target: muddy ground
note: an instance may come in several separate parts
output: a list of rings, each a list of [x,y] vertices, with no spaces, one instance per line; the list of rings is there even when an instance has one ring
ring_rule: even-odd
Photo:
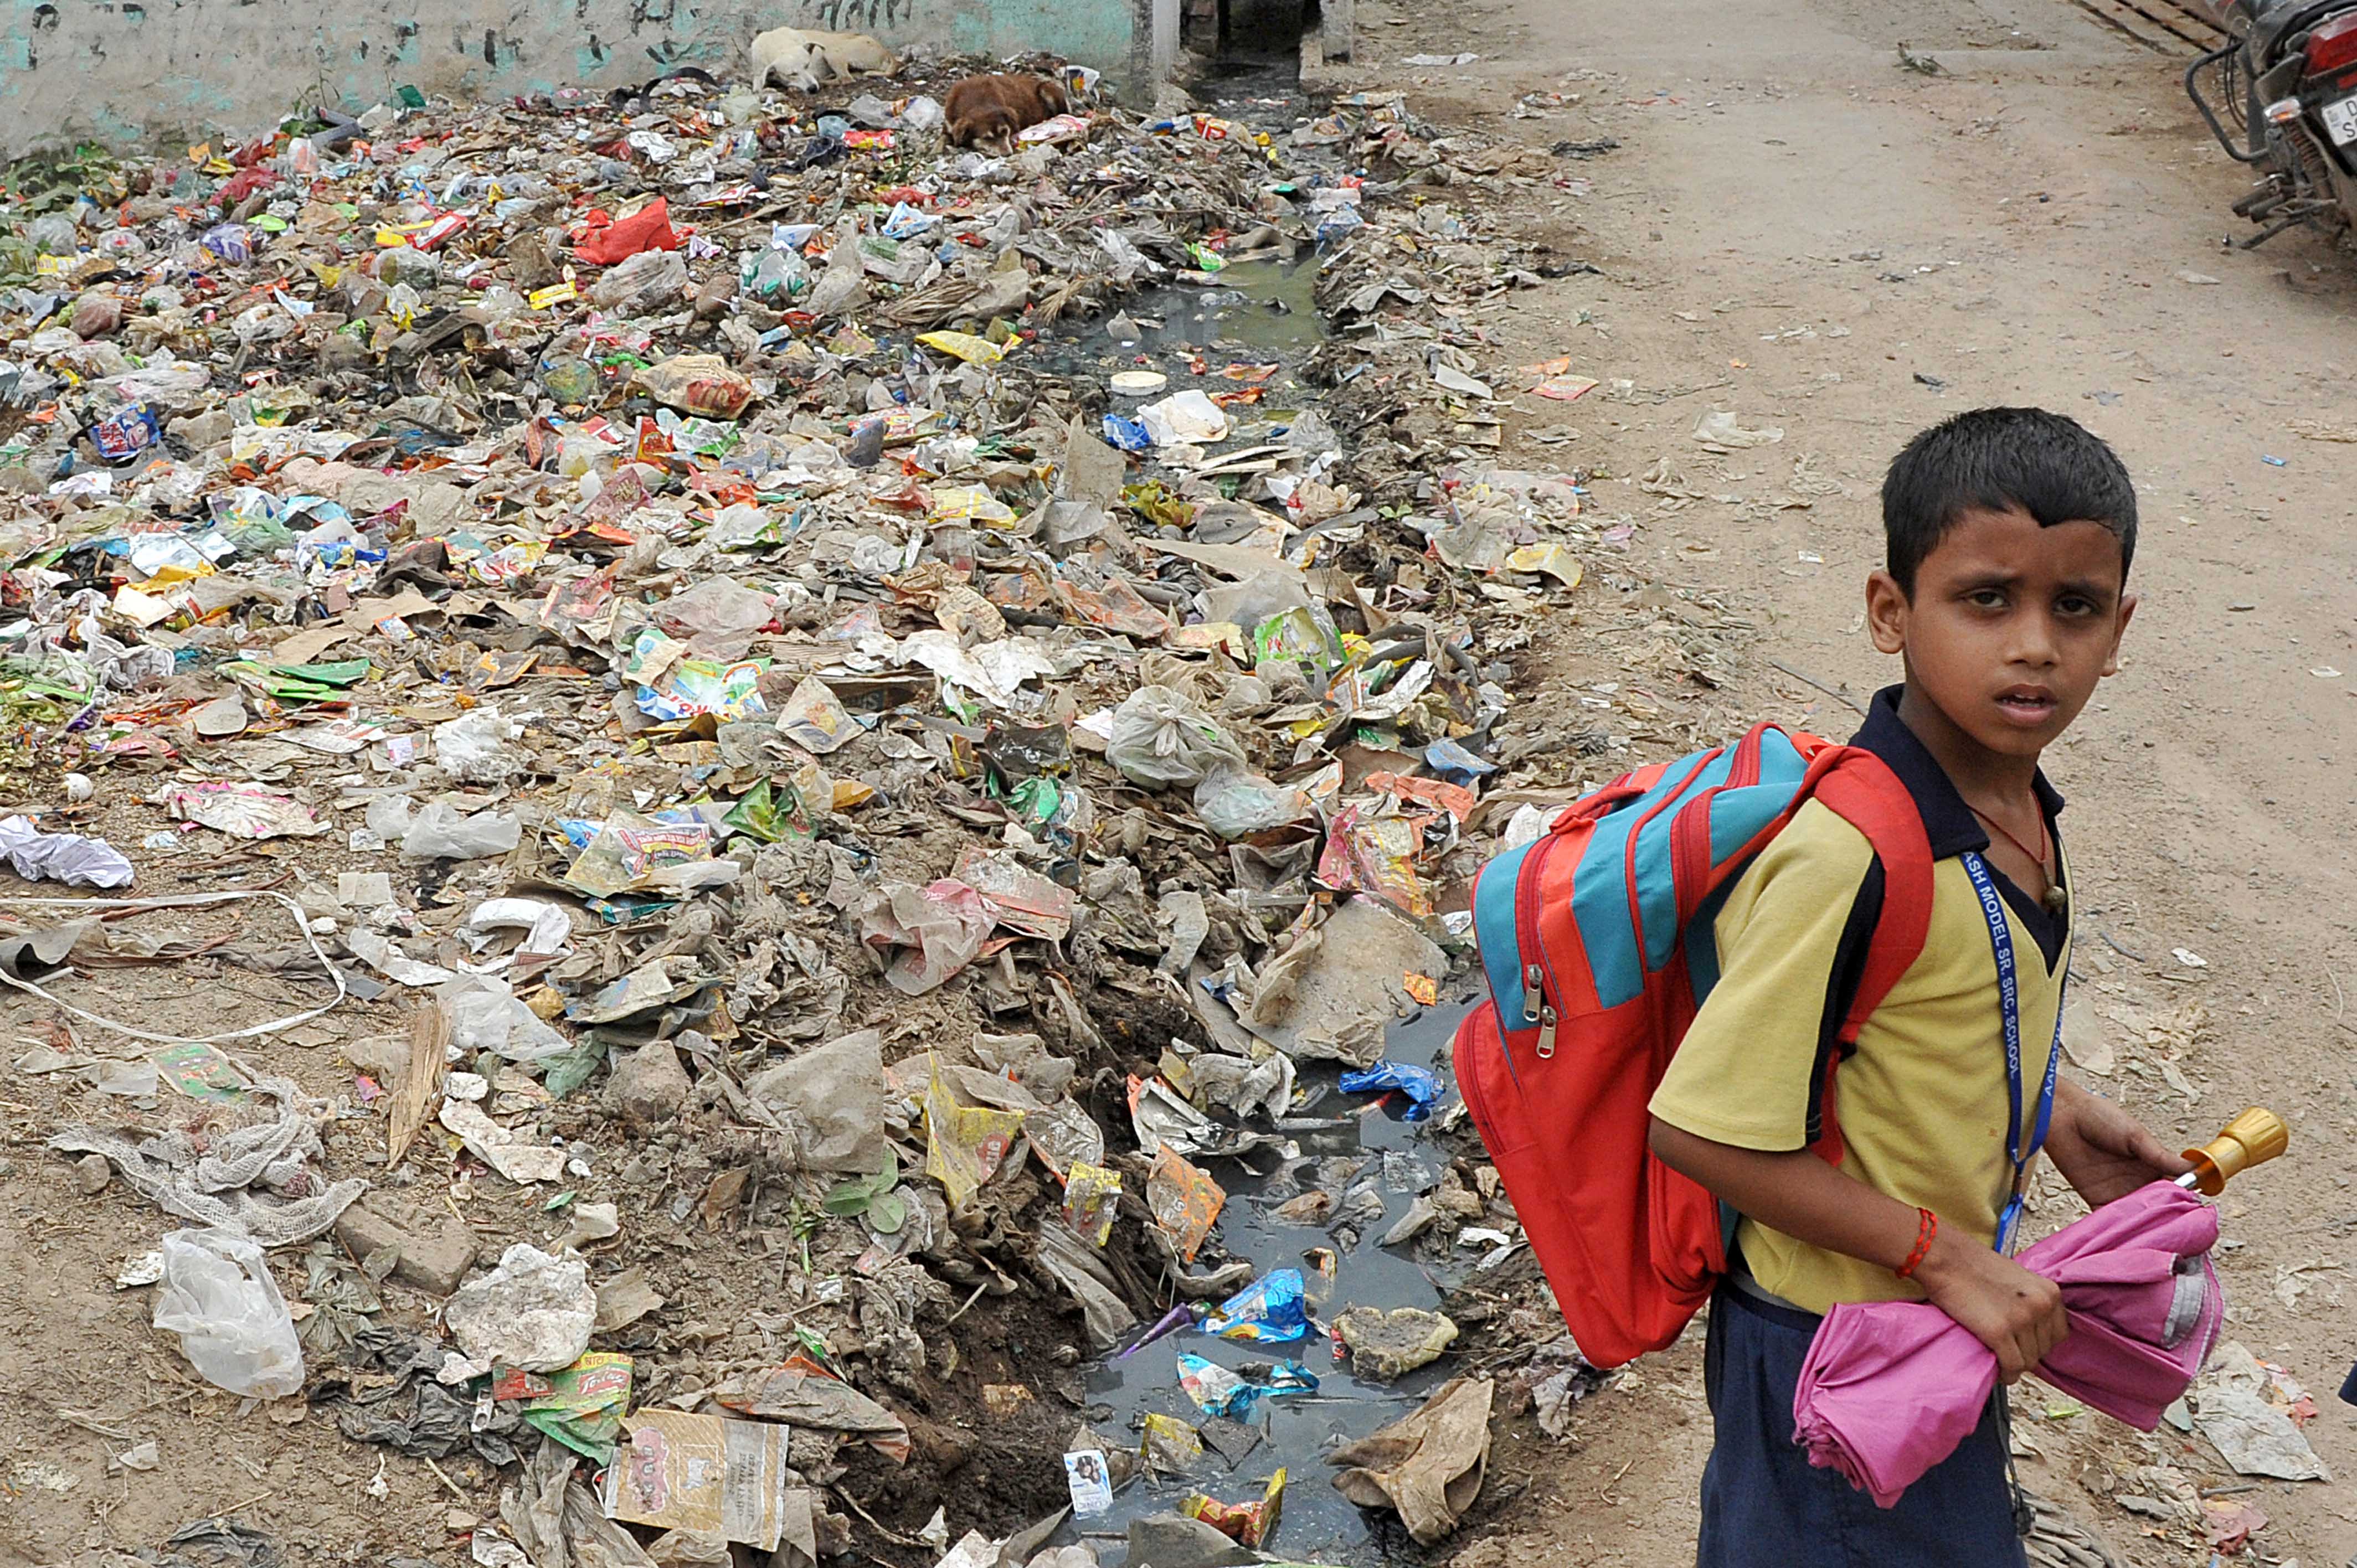
[[[1500,241],[1592,265],[1471,308],[1498,368],[1564,355],[1606,384],[1577,403],[1511,403],[1500,457],[1588,472],[1590,513],[1637,523],[1628,554],[1598,559],[1578,610],[1531,618],[1512,734],[1552,782],[1590,781],[1763,717],[1844,734],[1855,703],[1891,675],[1859,633],[1860,584],[1879,553],[1873,490],[1888,456],[1921,424],[1983,402],[2034,402],[2074,413],[2120,447],[2144,498],[2139,614],[2124,670],[2053,758],[2083,898],[2076,983],[2094,1000],[2120,1063],[2100,1084],[2169,1135],[2198,1142],[2246,1103],[2270,1103],[2294,1124],[2294,1155],[2228,1197],[2230,1332],[2318,1391],[2311,1441],[2339,1474],[2357,1466],[2357,1414],[2328,1398],[2357,1352],[2344,1295],[2353,1229],[2347,985],[2357,984],[2348,822],[2352,706],[2351,448],[2309,436],[2352,424],[2357,278],[2348,256],[2301,234],[2251,254],[2222,251],[2240,183],[2177,91],[2178,64],[2060,0],[1945,0],[1879,7],[1827,0],[1607,7],[1511,0],[1437,7],[1361,5],[1361,50],[1340,85],[1403,89],[1422,116],[1538,149],[1610,139],[1618,147],[1501,184],[1477,220]],[[201,1383],[147,1326],[145,1294],[113,1287],[121,1261],[152,1244],[157,1216],[120,1187],[89,1197],[42,1140],[91,1098],[12,1073],[0,1115],[0,1565],[67,1563],[82,1552],[153,1543],[198,1513],[235,1510],[305,1559],[462,1561],[465,1532],[496,1511],[498,1478],[472,1458],[426,1465],[345,1441],[319,1412],[249,1408]],[[1501,1420],[1487,1492],[1464,1531],[1430,1552],[1384,1539],[1399,1559],[1672,1564],[1690,1553],[1708,1425],[1695,1336],[1588,1399],[1558,1444],[1520,1410]],[[904,1538],[946,1500],[952,1530],[1009,1529],[1057,1498],[1077,1324],[985,1294],[901,1398],[921,1423],[914,1472],[854,1465],[843,1488],[877,1516],[856,1550],[895,1564],[930,1560]],[[623,1206],[612,1260],[640,1263],[669,1301],[642,1398],[690,1393],[714,1369],[790,1351],[797,1240],[786,1216],[700,1212],[716,1162],[686,1128],[580,1191]],[[2260,1559],[2339,1563],[2357,1549],[2357,1514],[2341,1485],[2246,1484],[2179,1434],[2143,1438],[2034,1397],[2025,1400],[2023,1478],[2136,1564],[2204,1563],[2195,1538],[2115,1502],[2154,1463],[2266,1509]],[[76,999],[97,1010],[168,1018],[198,1006],[237,1023],[317,1004],[316,987],[206,959],[100,973]],[[244,1053],[324,1095],[353,1093],[341,1047],[403,1026],[391,1000],[349,1004],[306,1035]],[[557,1237],[567,1220],[495,1180],[397,1191],[394,1202],[457,1213],[490,1244]],[[1485,1283],[1456,1364],[1512,1371],[1531,1290],[1510,1274]],[[1786,432],[1781,444],[1722,460],[1688,439],[1710,408]],[[5,1057],[50,1038],[46,1005],[0,996]],[[328,1142],[339,1169],[375,1159],[382,1123],[358,1115]],[[203,870],[190,886],[268,880],[272,866],[247,862]],[[2200,1003],[2204,1023],[2149,1039],[2143,1026]],[[1388,62],[1463,48],[1485,58],[1447,70]],[[988,1403],[985,1388],[1039,1388],[1037,1407]],[[112,1462],[153,1437],[155,1470]],[[118,843],[154,826],[154,811],[133,809]],[[383,1285],[396,1316],[431,1305]],[[1940,70],[1901,70],[1900,43]],[[584,1110],[577,1135],[609,1136]]]
[[[1541,682],[1562,695],[1526,705],[1527,725],[1564,724],[1576,699],[1651,655],[1665,734],[1767,717],[1844,735],[1856,701],[1897,675],[1861,635],[1862,578],[1879,562],[1875,489],[1888,458],[1919,427],[1979,403],[2033,403],[2072,413],[2115,445],[2138,482],[2144,525],[2132,585],[2144,598],[2122,670],[2050,759],[2083,893],[2073,983],[2093,1001],[2121,1062],[2094,1084],[2170,1136],[2199,1143],[2247,1103],[2275,1106],[2295,1127],[2292,1155],[2225,1199],[2230,1333],[2309,1385],[2320,1409],[2307,1434],[2338,1477],[2357,1466],[2357,1412],[2330,1398],[2357,1355],[2350,1311],[2352,1117],[2351,740],[2357,717],[2349,499],[2352,427],[2357,269],[2347,251],[2298,233],[2248,253],[2222,246],[2247,231],[2227,209],[2245,187],[2181,94],[2184,51],[2146,48],[2064,0],[1956,0],[1871,6],[1825,0],[1605,7],[1515,0],[1493,5],[1360,8],[1369,54],[1349,79],[1403,86],[1432,118],[1537,146],[1617,140],[1495,215],[1501,234],[1557,246],[1600,269],[1505,297],[1483,317],[1502,365],[1570,353],[1582,374],[1634,382],[1629,396],[1513,405],[1506,446],[1590,469],[1593,511],[1642,520],[1620,594],[1539,626]],[[1674,1563],[1690,1552],[1708,1425],[1694,1337],[1581,1408],[1571,1444],[1536,1441],[1526,1419],[1505,1434],[1485,1519],[1455,1548],[1461,1563]],[[2357,1511],[2344,1485],[2252,1482],[2171,1428],[2147,1439],[2029,1388],[2022,1477],[2135,1563],[2205,1564],[2205,1545],[2110,1500],[2159,1460],[2211,1495],[2254,1502],[2269,1517],[2255,1559],[2341,1563],[2357,1549]],[[1719,461],[1687,438],[1708,408],[1786,431],[1782,443]],[[1660,678],[1662,640],[1741,650],[1682,683]],[[2196,1002],[2207,1020],[2192,1036],[2126,1026],[2180,1017]],[[1380,62],[1464,49],[1484,58],[1451,70]],[[1902,69],[1901,42],[1938,73]]]

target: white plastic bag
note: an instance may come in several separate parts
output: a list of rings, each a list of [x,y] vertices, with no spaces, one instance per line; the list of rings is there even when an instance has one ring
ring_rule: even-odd
[[[521,728],[500,714],[496,705],[485,705],[434,728],[435,758],[447,776],[464,784],[496,785],[508,781],[523,769],[525,758],[511,743]]]
[[[181,1349],[197,1370],[214,1385],[245,1397],[279,1398],[298,1393],[304,1383],[304,1362],[289,1311],[267,1266],[263,1249],[249,1238],[223,1229],[171,1231],[162,1240],[163,1276],[154,1305],[153,1326],[181,1336]]]
[[[1142,686],[1114,711],[1106,755],[1108,759],[1124,776],[1145,786],[1193,788],[1212,772],[1246,769],[1249,762],[1242,747],[1206,714],[1177,690],[1157,685]]]
[[[521,841],[521,823],[515,814],[487,811],[468,816],[447,802],[432,802],[418,811],[410,822],[401,841],[404,858],[468,860],[513,852]]]
[[[488,1051],[510,1061],[523,1063],[542,1061],[571,1050],[573,1042],[533,1012],[499,976],[468,974],[442,984],[438,993],[451,1016],[451,1042],[468,1058]]]
[[[1309,797],[1301,790],[1243,770],[1223,768],[1206,778],[1195,789],[1193,800],[1197,816],[1205,826],[1223,840],[1232,841],[1281,828],[1312,816],[1315,808]]]

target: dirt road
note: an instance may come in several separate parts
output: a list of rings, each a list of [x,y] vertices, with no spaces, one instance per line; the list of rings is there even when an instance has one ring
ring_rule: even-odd
[[[2307,1434],[2340,1476],[2357,1471],[2357,1413],[2330,1398],[2357,1353],[2351,1313],[2352,1030],[2339,1017],[2357,981],[2349,824],[2357,707],[2350,499],[2357,449],[2314,437],[2357,423],[2357,263],[2301,235],[2247,254],[2221,249],[2242,184],[2177,88],[2183,57],[2141,48],[2065,0],[1763,0],[1739,6],[1681,0],[1615,6],[1504,0],[1433,9],[1362,6],[1358,82],[1405,89],[1419,113],[1536,146],[1617,140],[1485,220],[1599,267],[1516,295],[1485,318],[1503,366],[1561,353],[1607,385],[1577,404],[1515,403],[1504,455],[1593,469],[1593,510],[1638,520],[1636,574],[1705,591],[1760,632],[1719,710],[1846,731],[1852,714],[1792,675],[1861,696],[1896,675],[1860,634],[1861,579],[1880,559],[1874,489],[1891,453],[1921,426],[1975,404],[2030,402],[2072,413],[2115,443],[2138,480],[2145,526],[2132,585],[2144,598],[2125,665],[2050,764],[2062,790],[2083,904],[2076,977],[2118,1065],[2091,1080],[2170,1135],[2198,1142],[2248,1102],[2276,1106],[2296,1127],[2293,1156],[2226,1200],[2233,1336],[2310,1386],[2320,1407]],[[1508,1452],[1504,1484],[1530,1488],[1460,1560],[1674,1563],[1689,1549],[1707,1420],[1689,1346],[1584,1411],[1574,1447]],[[2111,1501],[2171,1484],[2241,1487],[2204,1444],[2166,1427],[2152,1440],[2065,1412],[2032,1385],[2024,1477],[2139,1563],[2205,1563],[2194,1534]],[[2268,1557],[2341,1564],[2357,1549],[2357,1514],[2336,1482],[2225,1492],[2273,1517],[2257,1545]],[[1718,459],[1689,437],[1710,409],[1785,433],[1781,443]],[[1550,645],[1579,682],[1613,679],[1607,649],[1574,628]],[[1392,65],[1409,54],[1467,50],[1484,58],[1456,69]],[[1529,431],[1567,421],[1580,435],[1539,458]],[[1900,43],[1937,71],[1902,69]]]

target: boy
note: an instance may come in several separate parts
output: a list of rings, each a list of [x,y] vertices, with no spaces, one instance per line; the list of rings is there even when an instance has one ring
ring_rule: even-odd
[[[2136,602],[2124,589],[2136,530],[2134,489],[2115,453],[2072,420],[2039,410],[1994,408],[1965,413],[1918,435],[1893,463],[1882,491],[1888,564],[1867,581],[1867,620],[1877,650],[1903,656],[1905,683],[1878,693],[1854,744],[1881,756],[1915,800],[1935,859],[1933,907],[1924,950],[1869,1019],[1835,1079],[1841,1165],[1807,1150],[1823,1130],[1824,1069],[1881,897],[1882,871],[1863,835],[1824,806],[1808,802],[1738,880],[1715,921],[1722,972],[1652,1100],[1653,1151],[1740,1215],[1728,1278],[1712,1305],[1705,1375],[1717,1435],[1703,1483],[1701,1568],[1789,1564],[1964,1568],[2022,1564],[1998,1399],[1960,1449],[1885,1511],[1793,1444],[1793,1389],[1820,1315],[1838,1301],[1928,1298],[1989,1346],[2010,1384],[2068,1332],[2058,1287],[2014,1263],[1999,1243],[2034,1155],[2042,1088],[2054,1084],[2044,1152],[2092,1206],[2188,1168],[2129,1115],[2050,1072],[2069,957],[2071,897],[2054,820],[2063,805],[2038,762],[2116,664]]]

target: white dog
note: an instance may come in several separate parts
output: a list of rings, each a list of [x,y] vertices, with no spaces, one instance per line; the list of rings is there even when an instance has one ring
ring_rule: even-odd
[[[773,81],[806,92],[813,91],[826,79],[848,77],[858,72],[891,73],[899,65],[895,54],[873,38],[859,34],[812,31],[780,27],[757,36],[750,48],[754,86],[764,87]]]

